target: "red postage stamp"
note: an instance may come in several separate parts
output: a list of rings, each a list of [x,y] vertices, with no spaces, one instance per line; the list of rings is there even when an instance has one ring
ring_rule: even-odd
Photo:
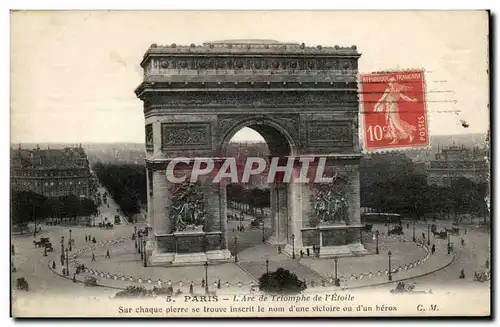
[[[361,75],[362,110],[363,122],[364,146],[366,150],[371,151],[385,149],[405,149],[425,147],[429,145],[428,124],[426,106],[424,70],[409,70],[407,71],[365,74]]]

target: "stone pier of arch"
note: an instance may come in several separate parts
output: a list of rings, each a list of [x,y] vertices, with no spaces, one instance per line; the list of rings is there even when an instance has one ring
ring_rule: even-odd
[[[328,165],[347,182],[348,217],[346,223],[339,225],[313,223],[315,202],[312,186],[304,184],[272,184],[271,189],[273,233],[267,242],[281,246],[284,252],[292,255],[315,245],[320,246],[320,257],[361,254],[365,252],[360,236],[359,177],[358,167],[361,156],[358,133],[358,77],[357,62],[360,55],[354,47],[305,47],[301,44],[242,40],[207,43],[199,46],[161,46],[154,44],[147,50],[141,63],[144,73],[144,80],[134,92],[144,103],[146,164],[147,176],[149,233],[146,252],[150,265],[182,265],[231,260],[227,235],[227,202],[225,186],[207,182],[202,185],[207,215],[202,227],[191,230],[183,230],[175,226],[171,202],[173,186],[167,179],[166,172],[169,161],[179,157],[195,158],[200,157],[223,158],[228,143],[234,134],[244,127],[249,127],[260,133],[266,141],[272,156],[305,156],[328,157]]]

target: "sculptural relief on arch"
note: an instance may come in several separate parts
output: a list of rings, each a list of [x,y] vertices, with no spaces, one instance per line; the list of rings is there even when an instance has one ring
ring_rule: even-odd
[[[146,138],[146,155],[148,198],[148,221],[150,229],[147,251],[148,260],[151,265],[180,265],[233,260],[230,251],[232,244],[227,235],[227,198],[225,185],[202,179],[196,183],[175,184],[168,181],[166,171],[169,162],[178,157],[193,158],[183,168],[187,174],[193,168],[194,158],[223,158],[229,142],[234,134],[244,127],[250,127],[262,135],[268,145],[271,157],[306,156],[324,160],[328,171],[337,176],[332,183],[276,183],[270,185],[272,234],[265,242],[280,246],[287,255],[315,246],[320,248],[319,257],[360,255],[366,252],[360,240],[359,175],[358,166],[361,156],[358,138],[358,77],[357,62],[360,56],[355,47],[307,47],[303,44],[285,43],[269,40],[228,40],[188,46],[161,46],[154,44],[147,50],[141,63],[144,70],[144,79],[134,92],[144,103]]]

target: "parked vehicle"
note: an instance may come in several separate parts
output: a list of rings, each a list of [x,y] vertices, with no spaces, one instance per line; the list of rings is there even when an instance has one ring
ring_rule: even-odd
[[[24,277],[20,277],[22,278],[17,278],[16,284],[16,288],[20,290],[30,291],[29,290],[29,285],[28,283]]]
[[[401,226],[396,226],[396,227],[389,231],[389,235],[402,235],[404,234],[403,229]]]

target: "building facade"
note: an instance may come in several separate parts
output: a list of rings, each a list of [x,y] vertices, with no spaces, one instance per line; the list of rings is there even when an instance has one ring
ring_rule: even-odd
[[[442,186],[451,186],[451,181],[455,179],[463,177],[471,180],[476,183],[483,183],[487,181],[488,175],[488,161],[487,163],[488,150],[476,147],[472,148],[468,148],[464,146],[450,146],[444,148],[435,155],[435,159],[429,162],[429,166],[427,170],[428,174],[428,184]]]
[[[89,164],[86,153],[82,147],[68,147],[61,149],[41,149],[38,147],[34,149],[11,149],[11,189],[15,191],[31,191],[49,197],[58,197],[72,194],[80,198],[91,198],[95,192],[95,181],[91,174]]]

